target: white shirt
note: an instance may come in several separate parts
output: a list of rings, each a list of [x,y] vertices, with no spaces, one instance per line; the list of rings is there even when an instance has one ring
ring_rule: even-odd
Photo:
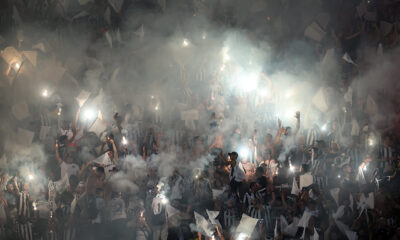
[[[60,165],[61,171],[61,178],[63,178],[66,174],[68,177],[68,178],[72,175],[78,175],[79,171],[79,166],[77,164],[73,163],[67,163],[63,161]]]
[[[118,198],[113,198],[108,204],[110,212],[110,219],[111,221],[119,219],[126,219],[127,217],[125,208],[125,204],[123,200]]]
[[[237,182],[241,182],[245,180],[246,179],[246,175],[243,168],[242,164],[237,160],[236,159],[236,164],[234,168],[231,167],[230,173],[229,174],[230,180],[234,179]],[[233,173],[232,175],[232,171],[233,169]]]

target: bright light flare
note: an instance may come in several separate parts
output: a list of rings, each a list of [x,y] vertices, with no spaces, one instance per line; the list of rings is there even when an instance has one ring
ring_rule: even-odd
[[[222,55],[223,61],[224,63],[230,60],[231,59],[228,53],[229,49],[228,47],[223,47],[222,51]]]
[[[375,144],[374,140],[370,138],[368,140],[368,145],[370,146],[374,146]]]
[[[36,212],[37,208],[36,202],[33,202],[32,204],[34,212],[35,210]]]
[[[21,65],[21,63],[19,62],[15,62],[12,64],[12,66],[16,72],[17,71],[20,69]]]
[[[247,238],[247,234],[243,233],[240,233],[237,238],[236,240],[245,240]]]
[[[160,110],[159,109],[159,105],[156,105],[155,108],[156,111]]]
[[[168,200],[164,195],[161,200],[162,205],[163,204],[167,204],[168,202]]]
[[[246,147],[242,147],[239,152],[239,155],[242,157],[247,158],[249,154],[249,149]]]
[[[327,124],[326,123],[322,125],[324,126],[321,127],[321,130],[325,132],[327,129]]]
[[[48,98],[48,91],[49,90],[45,89],[42,91],[42,96],[46,98],[47,96]]]
[[[258,82],[257,75],[256,73],[250,73],[249,75],[245,76],[241,79],[240,88],[243,89],[244,92],[249,92],[255,90],[257,87]]]
[[[35,179],[35,176],[31,174],[28,175],[28,180],[31,181]]]
[[[96,118],[96,114],[94,110],[92,109],[86,109],[84,113],[84,119],[87,121],[95,120],[93,119]]]
[[[365,165],[364,164],[363,171],[366,171],[367,170],[367,166]]]
[[[295,167],[291,164],[290,164],[289,168],[291,172],[294,172],[295,171]]]
[[[126,139],[124,135],[122,138],[122,144],[126,146],[128,143],[127,139]]]
[[[188,47],[190,43],[188,39],[184,38],[182,44],[183,47]]]
[[[202,34],[202,39],[205,40],[207,36],[207,35],[204,31]]]

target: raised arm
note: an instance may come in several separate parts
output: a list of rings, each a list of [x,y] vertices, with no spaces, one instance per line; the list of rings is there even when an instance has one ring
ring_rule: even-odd
[[[56,156],[57,161],[60,165],[63,161],[62,158],[60,156],[59,150],[59,146],[58,141],[55,146]]]
[[[113,139],[109,139],[110,143],[112,144],[113,150],[113,161],[115,165],[118,165],[118,153],[116,145],[114,140]]]
[[[281,127],[280,127],[278,131],[277,136],[275,138],[274,143],[275,145],[279,144],[281,136],[284,132],[285,130],[285,128]]]
[[[299,131],[300,127],[300,111],[297,111],[295,117],[297,119],[295,133],[294,131],[294,136],[296,136]]]

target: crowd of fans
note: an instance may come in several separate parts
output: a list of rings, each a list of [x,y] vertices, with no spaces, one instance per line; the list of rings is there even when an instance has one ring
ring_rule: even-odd
[[[48,161],[40,163],[26,155],[22,165],[16,167],[9,163],[0,170],[0,239],[42,240],[107,239],[125,240],[208,239],[400,239],[399,215],[400,205],[399,177],[397,173],[399,166],[398,99],[390,99],[393,110],[384,114],[392,118],[376,120],[380,109],[371,109],[372,93],[365,95],[351,83],[353,79],[361,78],[368,69],[370,62],[363,59],[365,52],[359,49],[378,49],[376,56],[393,53],[397,45],[399,6],[397,1],[368,1],[361,6],[360,2],[348,1],[332,4],[327,1],[322,1],[330,11],[332,32],[316,43],[315,55],[322,58],[327,49],[335,49],[337,55],[347,55],[340,67],[342,81],[320,83],[329,86],[336,98],[328,104],[337,110],[334,116],[323,113],[316,102],[308,113],[296,111],[289,117],[294,126],[285,125],[275,115],[278,111],[272,98],[256,99],[251,92],[233,95],[225,89],[223,79],[218,77],[203,83],[208,93],[202,98],[193,88],[184,100],[186,115],[165,104],[162,97],[149,94],[144,106],[129,105],[116,107],[120,110],[108,116],[98,117],[106,128],[99,132],[92,121],[88,124],[84,103],[48,107],[57,115],[54,121],[46,121],[46,126],[56,130],[56,136],[50,136],[51,148],[42,148]],[[106,28],[115,29],[122,26],[123,15],[113,10]],[[77,109],[75,120],[70,120],[65,117],[62,108]],[[246,28],[257,22],[257,14],[236,25]],[[219,20],[232,26],[233,17],[226,13]],[[269,37],[277,49],[284,48],[285,41],[279,42],[273,37]],[[87,10],[108,4],[88,1]],[[43,138],[36,136],[33,144],[45,144]],[[282,8],[281,15],[291,13],[289,8]],[[103,30],[94,34],[94,39],[104,34]],[[271,27],[256,34],[273,32]],[[103,11],[97,14],[97,18],[103,18]],[[20,1],[16,6],[20,8],[25,4]],[[163,109],[172,109],[167,115]],[[308,125],[303,124],[306,114]],[[282,6],[294,4],[281,2]],[[45,112],[42,108],[37,115]]]

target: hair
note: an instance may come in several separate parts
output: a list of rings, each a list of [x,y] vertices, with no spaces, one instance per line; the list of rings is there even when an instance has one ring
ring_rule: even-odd
[[[256,168],[256,173],[264,173],[265,169],[262,167],[260,166]]]
[[[102,167],[100,166],[96,168],[96,171],[100,173],[105,173],[104,167]]]
[[[74,189],[78,186],[79,182],[79,178],[75,175],[71,175],[69,178],[69,182],[72,189]]]

